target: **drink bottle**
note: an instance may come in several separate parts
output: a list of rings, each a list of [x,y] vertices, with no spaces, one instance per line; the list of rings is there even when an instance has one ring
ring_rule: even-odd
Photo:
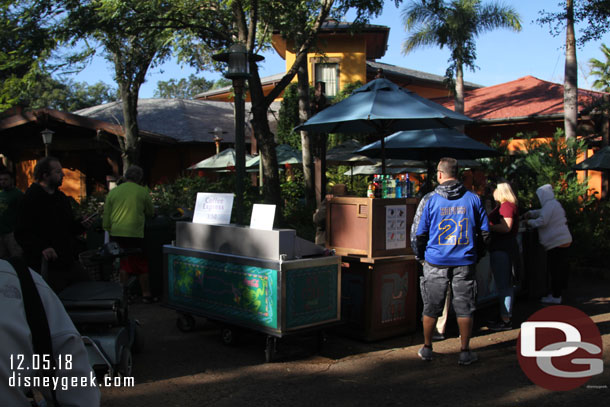
[[[403,182],[401,178],[402,177],[399,173],[399,175],[397,175],[395,182],[396,182],[395,191],[395,197],[398,198],[402,198],[403,196]]]
[[[368,198],[375,198],[374,190],[374,186],[373,182],[372,182],[368,184],[367,195]]]

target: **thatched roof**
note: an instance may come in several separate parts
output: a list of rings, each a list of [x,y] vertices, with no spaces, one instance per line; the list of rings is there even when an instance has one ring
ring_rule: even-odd
[[[234,143],[234,103],[212,101],[177,99],[139,99],[138,104],[138,123],[140,130],[152,132],[170,137],[181,143],[202,143],[213,142],[213,128],[220,127],[223,131],[223,143]],[[113,102],[80,110],[74,113],[112,123],[123,125],[122,102]],[[271,110],[275,112],[269,114],[270,124],[273,132],[279,109],[279,103],[273,103]],[[246,119],[245,130],[246,134],[250,134],[249,118],[250,104],[246,102]]]

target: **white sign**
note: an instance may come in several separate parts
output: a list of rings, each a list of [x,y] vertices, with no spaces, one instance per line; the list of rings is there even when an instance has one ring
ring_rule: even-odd
[[[233,194],[225,193],[207,193],[199,192],[197,195],[193,219],[193,223],[212,224],[230,224],[230,220],[234,196]]]
[[[386,250],[406,248],[406,205],[393,205],[391,206],[386,206]]]
[[[252,212],[250,226],[251,228],[267,230],[272,230],[274,221],[275,211],[276,205],[260,204],[254,204]]]

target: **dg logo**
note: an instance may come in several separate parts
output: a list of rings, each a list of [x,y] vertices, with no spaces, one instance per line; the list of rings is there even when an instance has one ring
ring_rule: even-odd
[[[584,313],[576,308],[559,305],[545,308],[533,314],[528,320],[522,324],[517,344],[517,353],[520,366],[529,379],[538,386],[555,391],[567,391],[581,386],[593,376],[603,373],[602,339],[599,330],[593,321]]]

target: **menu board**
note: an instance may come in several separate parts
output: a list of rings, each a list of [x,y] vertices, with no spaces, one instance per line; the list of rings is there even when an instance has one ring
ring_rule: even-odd
[[[406,205],[392,205],[390,206],[386,206],[386,225],[385,229],[386,237],[386,250],[399,249],[406,248]]]
[[[194,212],[193,223],[212,224],[230,224],[230,220],[234,196],[233,194],[225,193],[209,193],[199,192],[197,195],[195,208]]]

